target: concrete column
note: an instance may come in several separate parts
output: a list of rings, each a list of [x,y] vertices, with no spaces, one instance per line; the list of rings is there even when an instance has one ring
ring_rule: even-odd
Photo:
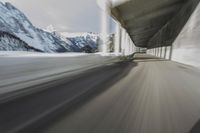
[[[119,23],[116,23],[116,32],[115,37],[114,50],[114,51],[117,56],[120,52],[120,48],[121,38],[121,27]]]
[[[157,57],[159,57],[159,52],[160,52],[158,47],[157,50]]]
[[[125,40],[126,38],[125,33],[126,33],[124,29],[122,27],[121,37],[122,35],[121,40],[121,49],[122,55],[125,55]]]
[[[157,56],[157,48],[155,48],[155,56]]]
[[[127,55],[131,54],[130,53],[130,38],[127,32]]]
[[[157,56],[157,49],[155,47],[155,56]]]
[[[162,54],[163,50],[162,52],[162,47],[160,47],[160,56],[162,59]]]
[[[125,30],[124,37],[124,55],[126,55],[126,51],[127,41],[127,37],[126,32]]]
[[[173,46],[170,46],[170,51],[169,56],[169,60],[173,59],[172,58]]]
[[[168,47],[165,49],[167,49],[166,54],[166,59],[170,60],[169,59],[170,55],[170,46],[166,46]]]
[[[128,35],[125,31],[125,55],[128,55]]]
[[[159,58],[161,54],[161,50],[160,47],[158,48],[159,52],[158,56]]]
[[[167,51],[167,47],[165,45],[164,49],[165,53],[164,51],[164,57],[166,60]]]
[[[162,47],[162,51],[161,58],[164,58],[164,47]]]
[[[135,53],[134,52],[134,45],[132,41],[132,38],[131,41],[131,54]]]
[[[159,55],[157,56],[161,57],[161,47],[159,47]]]
[[[102,40],[101,44],[102,42],[101,46],[101,50],[103,53],[107,53],[108,51],[108,34],[109,36],[108,29],[109,24],[108,26],[108,19],[109,21],[108,17],[109,9],[108,5],[109,6],[107,2],[103,2],[103,4],[104,4],[102,8],[103,8],[101,16],[101,42]]]
[[[158,49],[156,47],[156,56],[158,56]]]
[[[156,55],[157,53],[157,49],[155,48],[154,47],[155,51],[155,56],[158,56]]]
[[[156,48],[156,55],[158,58],[159,52],[159,48]]]
[[[129,54],[133,53],[132,52],[132,47],[131,38],[129,36]]]
[[[126,55],[129,55],[129,36],[126,32],[127,39],[126,42],[127,40],[126,47]]]
[[[126,33],[127,35],[127,55],[129,55],[129,48],[130,48],[129,44],[130,42],[128,33]]]
[[[129,39],[129,54],[132,54],[132,44],[130,36]]]
[[[130,35],[129,37],[129,56],[132,52],[132,47]]]

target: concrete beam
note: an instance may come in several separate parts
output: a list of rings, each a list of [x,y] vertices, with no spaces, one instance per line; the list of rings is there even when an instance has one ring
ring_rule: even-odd
[[[191,1],[187,1],[178,13],[167,23],[151,38],[148,44],[148,46],[149,48],[154,47],[156,47],[160,45],[165,46],[170,46],[174,42],[178,35],[181,31],[183,27],[186,23],[191,15],[195,9],[199,2],[199,0],[189,0]],[[158,39],[159,37],[160,41],[158,43]]]
[[[126,28],[136,46],[141,47],[146,47],[151,48],[163,46],[167,46],[171,45],[174,40],[180,32],[185,23],[188,19],[192,12],[195,8],[199,1],[200,0],[165,0],[167,1],[154,0],[148,1],[150,0],[143,0],[135,2],[135,0],[131,0],[127,2],[114,8],[113,10],[117,10],[117,15],[114,14],[115,18],[120,21],[123,21],[124,28]]]

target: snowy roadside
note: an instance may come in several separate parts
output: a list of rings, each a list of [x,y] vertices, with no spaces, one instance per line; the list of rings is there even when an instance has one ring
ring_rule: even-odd
[[[119,58],[115,56],[102,56],[99,54],[85,54],[81,53],[79,56],[77,53],[69,54],[67,56],[61,55],[57,56],[52,54],[51,56],[45,55],[46,54],[36,55],[35,53],[26,54],[22,54],[16,53],[18,54],[10,54],[6,56],[0,56],[0,101],[3,97],[5,99],[4,95],[7,94],[14,92],[39,84],[52,81],[58,79],[60,79],[64,77],[74,75],[92,68],[110,64],[114,62],[119,61]]]
[[[69,52],[67,53],[48,53],[32,52],[16,51],[0,51],[0,57],[73,57],[82,56],[86,56],[90,54],[84,53]]]
[[[47,53],[33,52],[17,51],[0,51],[0,58],[3,57],[71,57],[86,56],[96,55],[105,56],[121,56],[121,54],[116,55],[115,53],[102,53],[100,52],[88,54],[88,53],[71,52],[63,53]]]

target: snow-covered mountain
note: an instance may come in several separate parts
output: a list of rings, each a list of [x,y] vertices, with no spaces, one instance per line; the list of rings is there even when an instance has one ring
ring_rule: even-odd
[[[5,48],[8,43],[4,43],[4,45],[1,41],[0,44],[2,47],[0,50],[8,49],[11,50],[17,50],[17,46],[21,46],[26,44],[26,46],[28,46],[33,49],[45,52],[81,52],[83,47],[87,45],[95,49],[97,45],[96,36],[91,33],[85,33],[81,36],[77,35],[78,36],[71,37],[65,36],[67,35],[63,33],[59,33],[55,31],[46,31],[35,27],[22,12],[9,3],[4,3],[0,2],[0,33],[8,35],[5,37],[4,35],[4,41],[6,37],[8,42],[10,38],[14,37],[21,40],[23,42],[24,42],[22,45],[18,44],[13,45],[9,44],[9,48]],[[20,47],[19,48],[20,50],[24,50]],[[1,36],[0,40],[3,37]],[[11,47],[15,47],[16,48],[11,48]],[[9,37],[7,36],[10,35]]]
[[[0,30],[0,51],[31,51],[38,52],[42,52],[41,50],[34,48],[30,46],[19,38],[15,36],[5,32],[1,32]]]
[[[95,33],[88,32],[87,34],[87,32],[83,33],[74,33],[64,32],[60,32],[60,36],[66,40],[72,41],[70,42],[74,45],[73,46],[77,47],[82,50],[87,47],[90,47],[92,51],[90,52],[93,52],[97,50],[98,45],[97,45],[99,41],[99,35]]]
[[[30,46],[34,48],[38,49],[45,52],[62,52],[71,51],[71,49],[69,45],[65,42],[54,36],[50,33],[49,33],[37,28],[34,26],[32,24],[22,12],[17,9],[9,3],[5,3],[0,2],[0,31],[3,31],[9,33],[18,37],[25,42]]]

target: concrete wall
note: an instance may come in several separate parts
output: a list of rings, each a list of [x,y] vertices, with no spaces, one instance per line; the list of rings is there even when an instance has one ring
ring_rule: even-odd
[[[171,59],[172,53],[171,49],[172,51],[171,46],[164,46],[162,47],[155,48],[149,49],[147,50],[147,54],[148,54],[162,58],[167,59],[167,60]]]
[[[165,53],[167,55],[164,58],[169,59],[182,63],[198,67],[200,68],[200,7],[199,0],[191,0],[190,2],[185,5],[177,17],[167,24],[151,39],[149,44],[152,43],[156,43],[159,45],[157,46],[163,45],[163,47],[167,47],[167,49]],[[178,36],[175,39],[176,33],[178,28],[174,28],[175,25],[176,27],[176,24],[184,24],[180,21],[185,21],[184,14],[187,15],[191,12],[192,12],[187,22],[181,30]],[[148,50],[148,53],[159,57],[161,56],[157,53],[160,53],[159,48],[153,48]],[[166,45],[171,45],[172,43],[172,48],[169,48],[171,47]],[[176,22],[174,21],[179,21],[179,22],[174,23]],[[173,30],[175,33],[172,34]],[[152,52],[155,51],[157,52]],[[162,57],[163,58],[163,54]]]
[[[172,60],[187,64],[195,66],[200,67],[200,5],[199,3],[197,7],[195,10],[187,23],[177,38],[173,44]]]
[[[193,12],[197,6],[200,0],[187,0],[182,7],[179,12],[177,12],[175,16],[164,25],[149,41],[148,44],[148,48],[152,48],[164,46],[168,46],[172,45],[172,44],[175,40],[188,20]]]

